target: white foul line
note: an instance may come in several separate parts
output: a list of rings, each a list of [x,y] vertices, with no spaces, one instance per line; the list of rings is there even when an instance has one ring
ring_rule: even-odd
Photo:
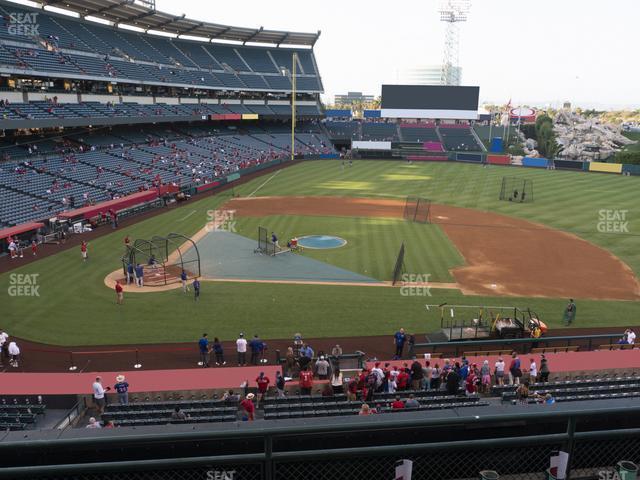
[[[253,196],[265,185],[281,171],[282,170],[279,170],[276,172],[251,193],[246,197],[249,198]]]
[[[179,222],[185,220],[195,213],[196,213],[196,210],[193,210],[187,215],[177,220]]]

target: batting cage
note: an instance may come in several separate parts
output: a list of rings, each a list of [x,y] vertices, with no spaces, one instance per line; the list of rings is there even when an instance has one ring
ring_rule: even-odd
[[[420,223],[431,223],[430,211],[431,201],[427,198],[415,196],[407,196],[406,199],[403,214],[404,219],[410,221]]]
[[[392,274],[392,285],[396,285],[397,282],[400,281],[402,276],[405,272],[405,265],[404,261],[405,253],[405,246],[404,241],[401,245]]]
[[[258,253],[268,255],[275,255],[277,248],[275,244],[271,240],[270,234],[266,228],[259,226],[258,229],[258,246],[254,253]]]
[[[196,243],[192,239],[181,234],[171,233],[165,237],[155,236],[150,239],[137,239],[122,258],[124,271],[126,275],[129,263],[135,268],[139,264],[143,269],[143,286],[158,286],[181,282],[181,275],[184,270],[189,280],[201,276],[200,263],[200,257]]]
[[[524,203],[533,202],[533,181],[529,179],[525,179],[516,177],[503,177],[500,192],[499,200],[509,201],[519,203]]]

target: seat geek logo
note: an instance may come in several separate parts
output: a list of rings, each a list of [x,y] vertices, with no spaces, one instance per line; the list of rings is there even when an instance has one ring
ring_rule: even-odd
[[[39,35],[39,26],[37,22],[38,12],[15,12],[9,14],[7,29],[9,35],[24,36],[35,36]]]
[[[39,297],[39,289],[38,280],[39,274],[18,274],[12,273],[10,275],[8,291],[9,296],[14,297]]]
[[[601,233],[629,233],[628,224],[628,219],[627,214],[630,210],[610,209],[602,209],[598,211],[598,217],[597,230]]]
[[[232,233],[236,233],[236,229],[235,210],[208,210],[207,215],[206,232],[219,231],[224,231]]]
[[[206,480],[237,480],[236,474],[236,470],[215,470],[211,471],[206,471]]]
[[[400,288],[400,292],[401,296],[406,296],[410,297],[419,296],[431,296],[430,288],[428,284],[429,282],[430,274],[402,274],[402,281],[403,284]]]

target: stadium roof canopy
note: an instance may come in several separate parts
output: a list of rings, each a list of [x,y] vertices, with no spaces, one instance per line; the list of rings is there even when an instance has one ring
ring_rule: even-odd
[[[152,3],[139,0],[36,0],[44,6],[51,6],[73,11],[77,13],[82,17],[90,16],[100,18],[116,24],[126,24],[146,30],[150,30],[188,36],[203,37],[213,41],[218,40],[286,45],[313,46],[316,42],[320,35],[320,31],[313,33],[290,32],[271,30],[229,26],[190,19],[184,15],[176,15],[158,11],[151,7]]]

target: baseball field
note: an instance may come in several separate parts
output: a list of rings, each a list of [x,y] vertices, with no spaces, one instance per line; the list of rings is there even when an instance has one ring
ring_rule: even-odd
[[[359,160],[344,168],[338,160],[306,162],[261,176],[236,187],[234,199],[228,192],[193,200],[89,241],[89,261],[82,262],[79,248],[66,249],[0,275],[2,292],[16,291],[10,288],[25,281],[35,282],[37,295],[4,295],[2,327],[17,337],[53,345],[100,345],[191,342],[205,331],[228,341],[241,331],[260,334],[263,339],[291,338],[298,330],[308,337],[356,337],[392,334],[400,325],[417,333],[436,331],[440,323],[423,308],[426,303],[509,305],[533,309],[552,328],[561,326],[563,309],[569,296],[577,300],[578,312],[574,327],[637,325],[640,314],[640,216],[636,214],[640,199],[640,178],[575,172],[522,169],[454,163],[413,163]],[[312,273],[290,281],[264,278],[265,268],[289,268],[280,257],[266,258],[251,253],[237,269],[243,280],[216,274],[216,266],[231,268],[228,252],[202,246],[199,254],[211,270],[204,272],[200,301],[178,289],[144,293],[127,290],[123,306],[116,305],[114,291],[105,284],[105,278],[120,267],[125,234],[136,240],[176,232],[189,236],[203,232],[215,209],[233,210],[232,233],[255,242],[258,225],[277,233],[282,244],[292,236],[333,235],[348,241],[344,247],[325,250],[305,249],[294,262],[313,262],[314,268],[330,268],[371,282],[315,282]],[[401,242],[406,243],[405,271],[433,283],[415,295],[402,294],[399,288],[388,285]],[[497,200],[503,175],[532,179],[534,202],[520,204]],[[402,206],[407,195],[419,195],[432,201],[431,224],[407,222],[402,217]]]

